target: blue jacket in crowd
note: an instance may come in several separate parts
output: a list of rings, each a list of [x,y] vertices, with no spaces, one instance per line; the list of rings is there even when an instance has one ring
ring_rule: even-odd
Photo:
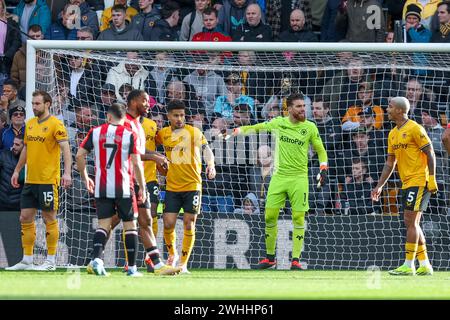
[[[51,12],[45,0],[37,0],[36,6],[31,15],[28,24],[30,26],[35,24],[40,25],[44,34],[48,31],[47,30],[51,24]],[[22,0],[12,12],[20,18],[22,15],[24,10],[25,4]],[[28,30],[23,31],[27,32]]]

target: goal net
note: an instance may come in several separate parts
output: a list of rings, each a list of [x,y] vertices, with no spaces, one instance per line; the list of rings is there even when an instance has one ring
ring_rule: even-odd
[[[207,180],[204,173],[201,210],[196,229],[196,241],[189,268],[252,268],[265,253],[264,234],[264,209],[267,190],[273,171],[275,140],[269,133],[262,133],[225,140],[218,137],[222,129],[266,121],[287,114],[286,96],[296,92],[305,94],[307,120],[316,122],[329,157],[329,182],[322,190],[318,190],[315,181],[319,165],[316,153],[311,149],[309,153],[309,205],[306,233],[301,262],[313,269],[363,269],[374,265],[384,269],[398,266],[403,258],[405,233],[400,202],[402,186],[395,172],[384,189],[380,202],[371,202],[370,193],[381,173],[387,153],[387,134],[393,126],[388,119],[386,111],[390,98],[397,96],[405,96],[411,103],[410,117],[425,127],[433,143],[437,161],[437,179],[440,191],[432,197],[422,221],[430,258],[436,270],[450,269],[449,159],[440,140],[449,115],[450,57],[449,48],[440,52],[407,51],[400,44],[391,52],[360,50],[352,44],[340,44],[340,50],[322,50],[301,44],[280,49],[280,44],[270,44],[262,51],[250,43],[239,50],[221,43],[223,51],[208,51],[206,46],[188,44],[181,50],[160,50],[161,45],[131,43],[116,49],[109,42],[110,50],[100,50],[99,46],[74,49],[55,48],[37,49],[36,60],[28,74],[34,73],[35,77],[27,91],[41,89],[48,91],[54,99],[52,113],[63,119],[68,130],[73,156],[80,142],[91,127],[103,122],[108,105],[115,100],[124,101],[131,89],[144,89],[151,97],[149,116],[160,128],[167,125],[165,105],[172,99],[182,99],[188,107],[187,122],[202,129],[215,154],[217,173],[216,180]],[[85,265],[90,261],[92,236],[97,224],[94,202],[83,185],[78,170],[73,166],[73,187],[61,191],[59,218],[61,233],[57,264]],[[285,269],[290,265],[292,242],[292,224],[290,206],[288,201],[279,218],[277,250],[278,268]],[[125,264],[121,225],[117,227],[105,251],[106,266],[120,266]],[[35,252],[42,257],[45,252],[45,236],[43,225],[38,223],[38,240]],[[162,236],[162,204],[158,210],[159,221],[158,248],[167,256]],[[179,249],[183,235],[183,223],[179,220],[176,230]],[[160,199],[164,200],[164,177],[158,177],[161,188]],[[144,251],[141,246],[138,262],[143,263]],[[88,172],[93,175],[92,158],[88,162]]]

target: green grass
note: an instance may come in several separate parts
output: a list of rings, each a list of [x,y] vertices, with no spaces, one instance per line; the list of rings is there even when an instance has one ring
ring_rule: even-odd
[[[0,271],[0,299],[167,299],[315,299],[450,299],[450,272],[437,272],[431,277],[392,277],[383,270],[379,276],[379,289],[366,271],[289,271],[267,270],[262,271],[252,270],[191,270],[191,275],[180,275],[173,277],[163,277],[145,273],[143,278],[128,278],[119,270],[112,270],[109,277],[98,277],[86,274],[83,268],[79,274],[66,272],[63,268],[51,273],[41,272],[12,272]]]

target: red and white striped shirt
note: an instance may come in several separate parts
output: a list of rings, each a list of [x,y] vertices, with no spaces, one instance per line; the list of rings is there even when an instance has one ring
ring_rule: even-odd
[[[132,195],[133,186],[131,156],[133,154],[139,154],[137,148],[136,135],[124,126],[105,123],[103,125],[92,128],[80,146],[88,151],[94,150],[95,158],[95,198],[130,198]]]
[[[145,146],[146,142],[146,135],[144,130],[139,120],[136,118],[127,113],[126,116],[126,120],[124,124],[124,126],[136,134],[137,140],[137,149],[140,154],[145,154],[146,150]]]

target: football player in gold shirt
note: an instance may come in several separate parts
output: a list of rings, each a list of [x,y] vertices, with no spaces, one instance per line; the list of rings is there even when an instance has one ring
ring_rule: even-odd
[[[393,121],[396,125],[390,132],[388,138],[388,153],[386,162],[377,185],[372,191],[372,201],[378,201],[383,187],[391,175],[396,165],[402,182],[402,203],[404,211],[404,219],[407,231],[405,248],[406,254],[405,264],[388,272],[392,275],[433,275],[433,269],[428,259],[424,234],[420,226],[421,213],[427,208],[431,193],[437,193],[438,189],[435,175],[436,169],[435,155],[432,144],[424,128],[412,120],[408,119],[408,114],[410,107],[409,101],[404,97],[396,97],[391,99],[387,111],[389,120]],[[419,269],[415,270],[415,261],[417,255],[420,265]]]

